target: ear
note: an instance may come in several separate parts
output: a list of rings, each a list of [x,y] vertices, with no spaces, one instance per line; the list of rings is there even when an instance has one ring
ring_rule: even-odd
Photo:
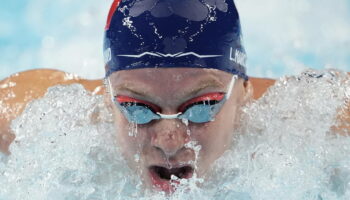
[[[253,99],[254,89],[252,84],[248,79],[247,81],[243,80],[242,79],[243,85],[244,95],[242,99],[242,105],[244,105],[249,102]]]

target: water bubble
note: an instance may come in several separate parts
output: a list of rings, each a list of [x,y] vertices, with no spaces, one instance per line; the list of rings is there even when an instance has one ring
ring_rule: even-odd
[[[181,119],[182,123],[184,123],[188,128],[189,122],[189,120],[185,118],[183,118]]]
[[[140,160],[140,155],[139,154],[135,154],[134,157],[135,162],[139,162]]]
[[[136,137],[138,132],[138,124],[134,123],[129,123],[129,128],[128,135],[131,137]]]

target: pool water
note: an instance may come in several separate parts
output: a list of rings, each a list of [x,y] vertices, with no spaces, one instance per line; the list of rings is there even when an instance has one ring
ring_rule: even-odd
[[[213,165],[213,175],[206,181],[196,177],[181,182],[174,194],[168,196],[162,193],[143,190],[141,183],[126,165],[119,152],[115,136],[118,131],[114,129],[111,116],[103,104],[103,96],[93,96],[80,85],[60,86],[51,87],[43,98],[30,103],[21,116],[13,122],[12,127],[17,136],[10,148],[11,156],[0,155],[1,187],[0,200],[47,200],[91,200],[166,199],[175,200],[179,199],[262,200],[350,200],[350,138],[339,134],[334,127],[342,123],[338,116],[347,109],[346,105],[350,98],[350,81],[346,73],[334,70],[322,71],[308,70],[297,76],[283,77],[259,100],[250,102],[243,110],[240,127],[234,134],[232,147],[219,159]],[[342,133],[346,134],[345,128]]]

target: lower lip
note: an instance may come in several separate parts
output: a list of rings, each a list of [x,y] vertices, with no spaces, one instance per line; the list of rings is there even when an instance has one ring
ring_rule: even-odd
[[[179,182],[174,180],[165,180],[160,178],[153,170],[149,170],[150,175],[152,184],[158,189],[165,192],[166,193],[171,193],[175,192],[175,185],[179,184]]]

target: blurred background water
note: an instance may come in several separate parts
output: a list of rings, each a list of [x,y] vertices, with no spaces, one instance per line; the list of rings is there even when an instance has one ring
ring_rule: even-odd
[[[344,0],[255,0],[235,0],[240,13],[245,45],[248,56],[248,74],[252,76],[276,78],[285,75],[298,74],[306,68],[323,69],[332,67],[350,72],[350,0]],[[112,0],[59,0],[55,1],[43,0],[14,0],[8,1],[2,0],[0,4],[0,80],[16,72],[37,68],[54,68],[77,74],[83,77],[91,79],[103,78],[104,74],[102,50],[102,37],[107,14]]]

